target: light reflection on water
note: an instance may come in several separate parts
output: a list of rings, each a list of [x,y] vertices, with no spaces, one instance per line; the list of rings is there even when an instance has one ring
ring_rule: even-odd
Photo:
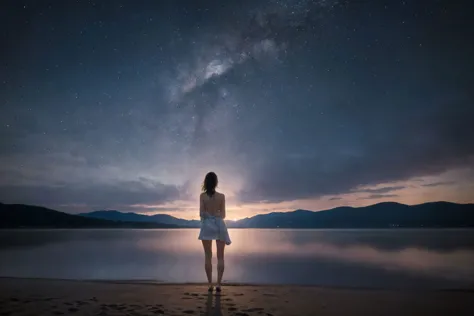
[[[242,230],[230,229],[233,245],[226,247],[226,269],[224,279],[230,282],[311,284],[335,286],[389,287],[474,288],[474,231],[470,230],[260,230],[256,229]],[[168,282],[204,282],[202,244],[197,240],[198,230],[50,230],[0,231],[0,276],[93,279],[157,280]]]

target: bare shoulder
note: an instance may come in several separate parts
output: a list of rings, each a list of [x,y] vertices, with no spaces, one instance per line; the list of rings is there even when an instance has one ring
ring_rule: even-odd
[[[218,195],[220,199],[225,199],[225,194],[218,192],[216,192]]]
[[[200,198],[201,200],[204,199],[204,198],[206,194],[207,193],[203,192],[200,194]]]

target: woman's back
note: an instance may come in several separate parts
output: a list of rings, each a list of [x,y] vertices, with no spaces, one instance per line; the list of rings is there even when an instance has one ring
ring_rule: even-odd
[[[210,215],[225,218],[225,195],[216,191],[215,193],[210,196],[206,193],[202,193],[200,196],[200,213],[204,212]]]

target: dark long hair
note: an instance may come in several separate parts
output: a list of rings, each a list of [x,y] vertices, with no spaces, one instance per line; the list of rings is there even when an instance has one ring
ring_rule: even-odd
[[[216,187],[217,187],[218,181],[217,175],[213,172],[210,172],[206,174],[204,181],[202,185],[202,191],[206,193],[207,195],[211,197],[213,195],[214,195]]]

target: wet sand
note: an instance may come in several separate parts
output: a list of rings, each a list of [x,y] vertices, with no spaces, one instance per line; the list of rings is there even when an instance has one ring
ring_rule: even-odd
[[[283,315],[287,316],[296,315],[425,315],[473,315],[474,307],[474,291],[432,291],[341,289],[299,286],[238,285],[224,286],[222,292],[209,294],[205,285],[108,282],[0,278],[0,315],[98,315],[102,316],[115,315],[237,315],[241,316],[250,315]]]

